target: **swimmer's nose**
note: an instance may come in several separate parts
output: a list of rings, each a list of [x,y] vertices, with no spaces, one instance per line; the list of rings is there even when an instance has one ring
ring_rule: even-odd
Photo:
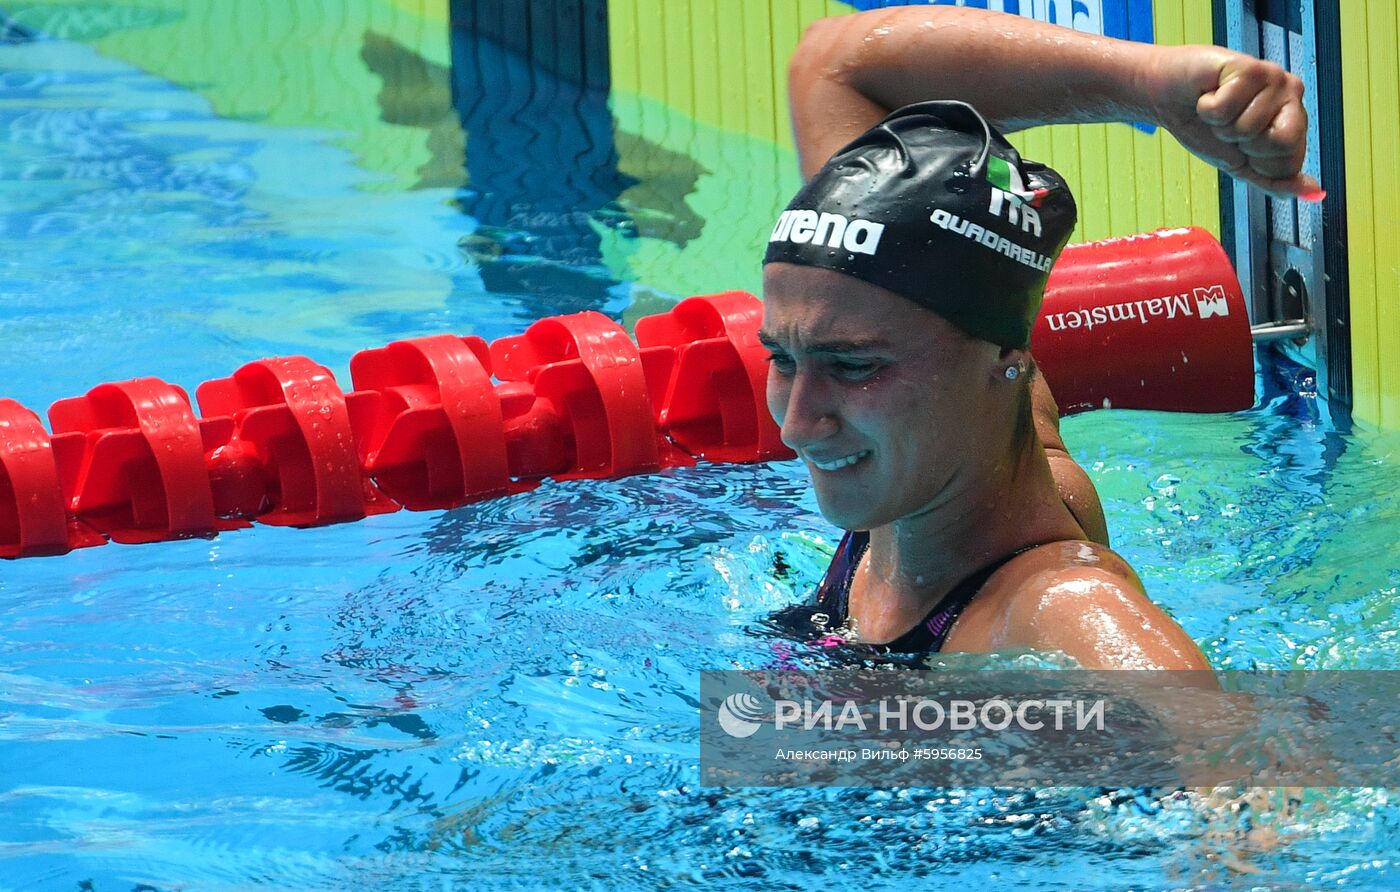
[[[792,378],[785,405],[779,418],[781,438],[785,445],[798,452],[827,440],[839,430],[836,407],[828,390],[817,376],[800,372]]]

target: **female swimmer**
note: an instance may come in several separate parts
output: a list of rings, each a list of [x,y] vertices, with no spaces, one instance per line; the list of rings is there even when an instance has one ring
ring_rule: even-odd
[[[776,223],[765,255],[763,340],[772,357],[767,400],[785,441],[807,465],[822,514],[847,531],[813,605],[798,609],[820,634],[904,652],[1028,649],[1062,651],[1087,668],[1209,669],[1201,650],[1147,595],[1132,568],[1111,550],[1097,493],[1058,438],[1058,412],[1027,348],[1049,269],[1073,228],[1076,211],[1071,192],[1055,171],[1021,158],[999,131],[1050,123],[1122,120],[1156,122],[1207,161],[1278,195],[1313,195],[1319,184],[1300,174],[1307,130],[1300,82],[1272,64],[1214,47],[1160,47],[1093,37],[1017,17],[953,7],[881,9],[817,22],[803,38],[789,70],[793,122],[806,184]]]

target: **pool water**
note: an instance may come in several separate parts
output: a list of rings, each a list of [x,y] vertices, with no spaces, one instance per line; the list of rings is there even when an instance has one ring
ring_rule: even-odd
[[[100,548],[0,565],[0,887],[48,889],[443,888],[902,887],[915,878],[932,887],[1386,889],[1400,885],[1400,812],[1385,790],[1310,791],[1293,817],[1089,790],[729,790],[701,787],[698,768],[698,672],[772,665],[777,640],[763,618],[811,592],[838,534],[820,517],[797,464],[685,469],[641,478],[567,483],[447,512],[391,514],[320,530],[257,528],[207,540]],[[35,26],[7,28],[0,50],[0,340],[0,392],[38,411],[101,382],[153,374],[189,388],[260,356],[305,353],[344,374],[350,354],[394,339],[448,331],[496,339],[543,315],[593,308],[629,322],[689,292],[752,286],[762,234],[706,233],[715,188],[752,198],[740,220],[768,219],[781,198],[770,172],[792,156],[712,133],[697,135],[697,161],[654,142],[628,174],[592,176],[608,151],[553,174],[587,182],[560,205],[537,195],[512,211],[491,137],[431,119],[437,145],[488,147],[464,169],[433,157],[396,170],[367,134],[215,113],[199,84],[170,81]],[[1395,436],[1326,427],[1305,371],[1270,361],[1260,367],[1261,406],[1227,417],[1102,412],[1067,420],[1065,438],[1102,493],[1118,549],[1219,668],[1391,669],[1400,657],[1400,504]],[[651,106],[614,149],[633,160],[649,133],[691,127],[680,115]],[[151,26],[124,7],[106,11],[106,30]],[[796,647],[798,660],[817,668],[828,658]],[[366,60],[390,51],[365,37]]]

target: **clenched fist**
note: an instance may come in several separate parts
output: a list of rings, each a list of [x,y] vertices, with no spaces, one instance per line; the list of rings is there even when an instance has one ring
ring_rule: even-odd
[[[1321,197],[1318,181],[1301,173],[1305,154],[1308,119],[1303,104],[1303,82],[1275,64],[1218,47],[1182,46],[1157,48],[1152,64],[1144,73],[1143,89],[1159,123],[1168,128],[1183,145],[1206,161],[1277,196],[1300,197],[1315,200]]]

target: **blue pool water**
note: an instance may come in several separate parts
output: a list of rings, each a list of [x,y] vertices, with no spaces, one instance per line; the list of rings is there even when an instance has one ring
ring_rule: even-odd
[[[630,888],[862,885],[1048,889],[1395,888],[1400,813],[1385,790],[1315,791],[1293,818],[1074,790],[717,790],[698,783],[699,671],[770,665],[775,640],[762,618],[811,592],[836,534],[820,517],[796,464],[707,467],[617,481],[562,484],[449,512],[392,514],[321,530],[258,528],[209,540],[104,548],[0,565],[0,887],[44,889]],[[617,182],[578,190],[579,210],[542,207],[484,222],[465,213],[493,205],[481,182],[388,184],[336,133],[219,116],[193,85],[167,82],[75,41],[12,38],[0,48],[0,382],[0,394],[38,410],[104,381],[154,374],[189,388],[260,356],[305,353],[343,374],[351,353],[398,338],[449,331],[499,338],[541,315],[591,307],[625,319],[653,291],[609,260],[609,234],[679,245],[699,223],[672,200],[665,227],[616,201]],[[1232,416],[1191,417],[1105,412],[1068,420],[1065,437],[1102,492],[1118,548],[1218,667],[1393,668],[1400,657],[1397,440],[1318,423],[1305,375],[1273,364],[1261,371],[1262,407]],[[1242,833],[1245,820],[1278,836],[1273,846]],[[725,260],[700,255],[696,265],[722,270]]]

